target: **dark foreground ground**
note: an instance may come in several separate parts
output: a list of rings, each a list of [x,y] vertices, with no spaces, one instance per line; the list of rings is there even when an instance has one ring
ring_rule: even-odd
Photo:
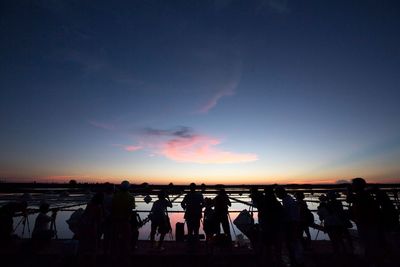
[[[205,247],[204,243],[200,244],[199,248],[194,252],[187,249],[186,243],[170,242],[165,242],[165,251],[160,251],[150,248],[149,241],[140,241],[136,250],[132,252],[130,259],[130,263],[123,263],[111,260],[103,255],[98,255],[94,266],[161,266],[166,267],[173,266],[198,267],[225,266],[240,267],[267,266],[277,266],[268,262],[264,259],[256,255],[255,251],[246,247],[221,248],[217,247],[212,250]],[[55,240],[45,246],[40,247],[32,244],[29,240],[20,240],[12,244],[1,248],[0,253],[0,266],[9,267],[9,266],[22,267],[28,266],[37,267],[57,266],[58,267],[79,266],[76,254],[77,250],[77,245],[76,241],[70,240]],[[346,266],[359,267],[369,266],[368,262],[364,261],[360,255],[360,250],[358,247],[355,254],[346,256],[333,254],[329,241],[313,241],[311,248],[305,251],[305,266],[309,267],[324,266],[322,267],[341,266]],[[395,247],[393,252],[388,254],[379,266],[396,267],[400,266],[400,247]],[[286,257],[284,256],[284,266],[288,266]],[[83,266],[91,266],[86,264]]]

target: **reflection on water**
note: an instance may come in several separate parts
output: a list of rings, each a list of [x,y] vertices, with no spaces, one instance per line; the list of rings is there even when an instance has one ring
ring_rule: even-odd
[[[58,195],[35,194],[28,202],[30,208],[38,208],[40,202],[45,198],[47,202],[51,204],[51,207],[60,207],[56,220],[56,226],[59,239],[68,239],[72,238],[73,234],[70,230],[66,221],[74,211],[80,208],[85,208],[86,205],[77,205],[80,203],[86,203],[90,199],[90,195],[77,194],[61,197]],[[180,196],[173,202],[173,207],[168,209],[170,211],[169,216],[171,221],[172,233],[166,236],[166,240],[170,240],[174,239],[175,233],[175,224],[178,222],[184,222],[182,209],[180,203],[184,196]],[[25,225],[25,229],[22,221],[23,217],[18,217],[14,218],[14,227],[19,225],[14,233],[24,238],[28,238],[30,229],[32,232],[37,213],[28,216],[28,221]],[[151,209],[153,202],[147,203],[143,201],[144,196],[136,196],[136,208],[139,212],[140,217],[143,219],[148,216],[148,211]],[[248,205],[232,201],[232,205],[230,208],[230,216],[232,221],[236,218],[241,210],[250,208]],[[139,240],[148,240],[150,233],[150,221],[140,229]],[[324,240],[328,240],[328,236],[324,233],[314,229],[310,228],[312,239]],[[318,195],[306,198],[310,210],[317,210],[318,203],[312,201],[318,200]],[[0,205],[4,203],[6,199],[14,198],[20,200],[21,194],[8,195],[0,194]],[[250,203],[249,195],[230,194],[230,197],[246,202]],[[240,232],[231,222],[231,234],[234,238]],[[315,223],[320,224],[318,217],[314,212]],[[255,221],[257,224],[257,213],[255,209],[254,214]],[[214,195],[209,194],[205,194],[205,197],[214,197]],[[155,201],[156,195],[150,195]],[[204,233],[201,226],[200,233]],[[175,196],[170,196],[172,200]]]

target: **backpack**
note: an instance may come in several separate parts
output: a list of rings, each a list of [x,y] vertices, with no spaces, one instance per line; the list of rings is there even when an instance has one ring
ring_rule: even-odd
[[[66,221],[71,232],[77,235],[79,231],[79,227],[84,213],[84,209],[83,208],[79,208],[79,209],[73,212],[70,217]]]

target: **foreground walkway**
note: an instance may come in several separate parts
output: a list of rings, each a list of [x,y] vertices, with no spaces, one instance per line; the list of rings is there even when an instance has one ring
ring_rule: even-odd
[[[188,250],[186,243],[170,242],[165,242],[165,250],[161,251],[150,248],[150,243],[147,241],[139,241],[138,247],[131,255],[131,262],[130,266],[155,266],[159,267],[180,266],[195,267],[228,266],[237,267],[269,266],[262,257],[257,256],[255,252],[247,247],[241,247],[225,248],[215,247],[214,249],[206,248],[205,244],[201,243],[196,251]],[[33,246],[29,240],[20,240],[6,247],[1,248],[0,252],[1,266],[29,267],[42,267],[53,266],[62,267],[77,266],[77,259],[76,255],[77,247],[77,242],[72,240],[55,240],[43,247]],[[361,258],[356,251],[356,255],[342,256],[333,255],[329,241],[313,241],[312,247],[305,252],[306,260],[305,266],[312,267],[350,266],[355,267],[359,267],[369,266]],[[381,266],[395,267],[400,266],[400,250],[398,247],[394,257],[389,257],[383,262]],[[96,266],[123,266],[100,254],[97,258]]]

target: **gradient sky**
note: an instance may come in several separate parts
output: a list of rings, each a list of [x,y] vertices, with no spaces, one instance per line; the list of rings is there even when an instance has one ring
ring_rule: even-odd
[[[161,0],[119,1],[49,0],[33,1],[3,0],[0,7],[0,181],[65,181],[71,179],[82,181],[117,181],[123,178],[135,182],[164,183],[187,183],[191,181],[213,183],[330,182],[360,176],[376,182],[400,182],[400,1],[355,1],[225,0],[169,1]]]

